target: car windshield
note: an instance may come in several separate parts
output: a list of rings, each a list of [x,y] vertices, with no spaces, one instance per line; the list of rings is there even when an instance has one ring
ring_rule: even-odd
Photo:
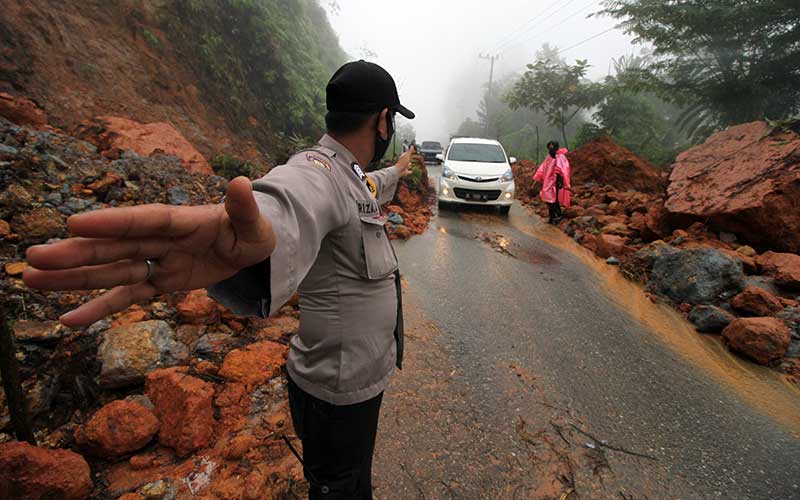
[[[505,155],[501,148],[497,145],[491,144],[482,144],[456,143],[451,146],[448,159],[454,161],[476,162],[497,163],[505,163],[506,159]]]
[[[426,141],[428,142],[423,142],[421,146],[424,149],[441,149],[441,144],[438,142],[434,142]]]

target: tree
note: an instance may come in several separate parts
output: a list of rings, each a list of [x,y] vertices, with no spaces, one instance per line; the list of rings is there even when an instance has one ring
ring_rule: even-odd
[[[613,60],[614,75],[608,76],[604,82],[604,96],[596,108],[592,118],[598,123],[587,123],[581,128],[577,141],[581,144],[602,135],[609,135],[616,142],[657,164],[671,163],[674,159],[677,149],[686,144],[687,140],[677,129],[675,122],[682,110],[675,106],[665,102],[653,93],[643,91],[630,82],[636,82],[636,75],[647,69],[650,59],[648,55],[635,55],[631,54]]]
[[[635,42],[646,42],[654,47],[654,63],[638,75],[641,86],[687,108],[681,120],[690,134],[702,136],[714,129],[737,123],[766,118],[784,118],[800,111],[800,3],[796,0],[768,0],[752,1],[730,0],[604,0],[601,13],[622,20],[621,27],[627,32],[636,36]]]
[[[485,129],[481,123],[476,121],[471,118],[467,117],[460,125],[458,129],[455,134],[457,136],[461,136],[480,137]]]
[[[529,64],[525,73],[514,85],[511,91],[507,94],[506,99],[512,109],[525,108],[544,112],[549,123],[560,131],[564,144],[568,148],[567,125],[582,110],[591,109],[602,97],[602,86],[585,81],[584,77],[589,66],[587,60],[578,60],[575,65],[564,64],[546,59],[540,59],[533,64]]]

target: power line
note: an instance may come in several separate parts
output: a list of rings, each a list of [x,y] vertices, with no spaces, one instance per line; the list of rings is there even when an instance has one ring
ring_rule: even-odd
[[[578,42],[564,49],[560,49],[556,48],[554,49],[557,53],[561,54],[582,45],[618,28],[615,26],[594,35]],[[527,68],[527,65],[522,68],[519,69]]]
[[[618,28],[615,26],[590,37],[575,44],[564,49],[558,49],[557,52],[562,53],[568,51],[583,44],[595,39]]]
[[[507,42],[497,49],[499,51],[504,51],[513,46],[525,37],[529,32],[538,26],[534,25],[520,34],[516,41],[513,39]],[[576,1],[574,0],[567,0],[560,8],[556,9],[549,15],[539,20],[537,24],[541,24],[557,15],[570,5]]]
[[[500,53],[504,53],[519,44],[533,40],[539,39],[565,23],[579,14],[596,5],[596,1],[593,1],[568,15],[568,16],[562,19],[555,24],[544,31],[535,33],[534,36],[526,39],[521,39],[511,45],[500,51]]]
[[[556,0],[543,9],[516,29],[507,34],[500,40],[493,51],[496,51],[518,36],[523,34],[529,30],[529,25],[536,21],[545,14],[553,7],[560,3],[562,0]]]

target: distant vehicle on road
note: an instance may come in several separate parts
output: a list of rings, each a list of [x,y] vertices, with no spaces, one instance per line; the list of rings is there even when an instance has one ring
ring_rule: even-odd
[[[420,146],[419,151],[424,157],[425,163],[430,162],[439,164],[442,162],[437,159],[437,155],[441,155],[443,151],[441,143],[434,141],[424,141]]]
[[[446,155],[440,154],[436,157],[444,164],[440,181],[438,199],[440,206],[448,204],[493,205],[498,206],[501,213],[507,214],[514,201],[515,184],[511,164],[517,162],[514,157],[509,158],[500,143],[494,140],[475,138],[455,138],[451,140]]]

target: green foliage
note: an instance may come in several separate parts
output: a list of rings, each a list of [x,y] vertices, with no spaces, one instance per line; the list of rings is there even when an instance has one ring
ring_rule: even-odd
[[[417,189],[420,185],[423,179],[423,175],[422,168],[418,165],[412,163],[410,167],[410,174],[404,178],[407,185],[412,189]]]
[[[659,165],[671,163],[679,150],[684,148],[688,142],[687,138],[681,134],[675,124],[682,110],[665,102],[654,94],[641,91],[636,84],[636,75],[647,68],[650,60],[647,56],[627,55],[613,61],[615,71],[615,75],[607,77],[603,85],[604,97],[597,107],[593,117],[597,123],[587,123],[582,126],[576,139],[579,146],[603,135],[608,135],[617,143]]]
[[[589,109],[597,103],[602,96],[602,89],[599,85],[583,80],[589,66],[587,60],[577,60],[575,66],[540,58],[533,64],[528,64],[528,70],[514,85],[506,97],[507,101],[512,109],[524,107],[544,112],[549,124],[560,129],[564,145],[568,147],[566,127],[581,110]]]
[[[226,155],[218,155],[213,158],[211,164],[212,168],[216,174],[229,180],[240,176],[253,177],[257,169],[256,165],[238,158]]]
[[[145,28],[142,32],[142,36],[146,43],[153,49],[160,52],[163,48],[163,45],[160,39],[154,34],[150,31]]]
[[[655,63],[630,74],[640,89],[656,91],[660,96],[687,108],[677,123],[696,138],[704,137],[714,130],[728,125],[766,118],[784,118],[800,112],[800,3],[796,0],[766,0],[745,2],[738,0],[682,0],[666,2],[662,0],[605,0],[603,13],[622,21],[621,26],[636,37],[635,42],[643,42],[653,46]]]
[[[201,78],[201,84],[219,106],[234,129],[252,135],[254,139],[273,147],[290,143],[294,138],[317,137],[324,128],[324,88],[331,74],[345,61],[346,55],[342,50],[324,11],[315,0],[177,0],[166,4],[162,11],[164,29]],[[255,128],[250,125],[253,117],[261,126]]]

